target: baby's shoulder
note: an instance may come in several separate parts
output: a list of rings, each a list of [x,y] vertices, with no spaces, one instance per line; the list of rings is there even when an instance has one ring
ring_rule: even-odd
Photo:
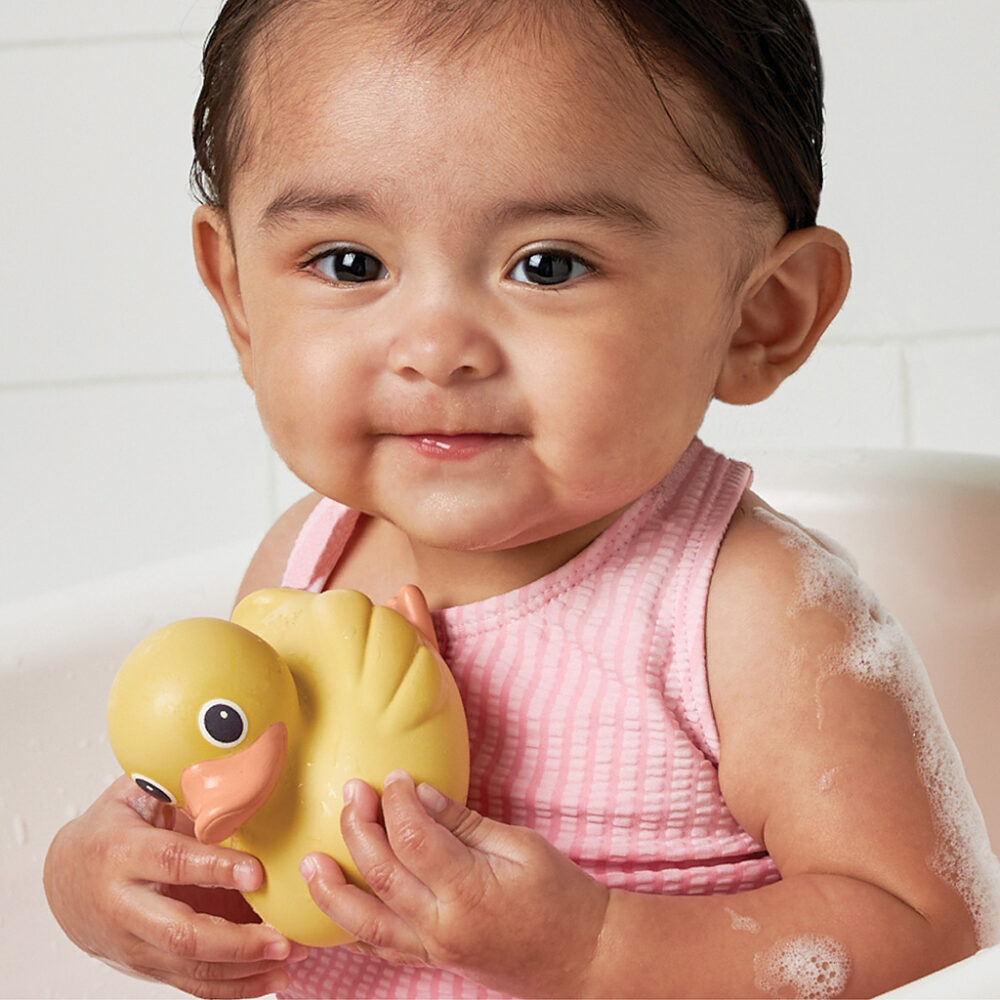
[[[841,638],[857,622],[860,610],[870,610],[875,598],[859,577],[853,557],[834,540],[779,513],[749,490],[740,502],[721,545],[710,588],[706,629],[708,640],[718,656],[733,652],[738,663],[754,651],[772,660],[783,644],[829,642]]]
[[[261,589],[280,586],[291,550],[306,520],[321,499],[318,493],[310,493],[288,508],[275,522],[264,537],[249,564],[238,592],[236,603],[248,594]]]

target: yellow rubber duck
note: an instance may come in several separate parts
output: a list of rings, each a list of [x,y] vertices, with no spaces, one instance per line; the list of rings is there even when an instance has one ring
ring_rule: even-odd
[[[108,705],[108,729],[112,748],[121,766],[147,792],[182,809],[194,823],[196,836],[205,843],[224,843],[258,857],[266,873],[262,888],[244,895],[261,918],[293,940],[312,946],[332,946],[353,940],[315,905],[299,872],[299,862],[312,851],[323,851],[338,861],[351,881],[364,885],[340,834],[344,782],[360,777],[378,790],[387,773],[402,768],[463,803],[468,793],[469,751],[465,716],[455,681],[439,654],[426,602],[417,587],[407,587],[387,606],[375,606],[357,591],[337,590],[317,594],[285,589],[258,590],[239,603],[230,621],[199,617],[170,624],[147,637],[128,655],[113,684]]]

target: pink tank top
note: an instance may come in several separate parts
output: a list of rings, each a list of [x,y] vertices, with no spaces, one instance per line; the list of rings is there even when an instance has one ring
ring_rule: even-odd
[[[722,798],[718,778],[719,739],[708,691],[705,652],[705,616],[709,583],[722,537],[752,475],[748,466],[724,458],[696,439],[667,478],[628,508],[618,521],[566,565],[521,589],[469,605],[447,608],[433,615],[442,652],[459,684],[468,718],[472,751],[470,807],[505,823],[531,826],[595,878],[611,887],[656,894],[735,894],[779,879],[771,857],[736,822]],[[290,997],[488,997],[497,995],[447,971],[401,967],[338,949],[317,949],[308,960],[291,968]],[[360,516],[335,502],[322,499],[305,523],[289,559],[283,586],[322,591]]]

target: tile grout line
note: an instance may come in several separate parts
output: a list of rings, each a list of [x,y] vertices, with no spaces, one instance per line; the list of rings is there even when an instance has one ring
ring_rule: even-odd
[[[66,389],[108,388],[126,386],[139,387],[143,386],[175,383],[243,381],[238,371],[227,372],[197,371],[188,372],[148,373],[129,375],[102,375],[76,378],[14,381],[0,384],[0,394],[4,393],[46,391]]]
[[[905,345],[900,345],[898,359],[900,379],[900,406],[902,419],[903,441],[903,447],[909,449],[914,447],[915,436],[911,371],[908,357]]]
[[[820,346],[829,348],[846,347],[878,347],[920,344],[929,344],[959,340],[971,342],[1000,339],[1000,326],[996,327],[979,327],[967,329],[955,328],[912,333],[860,334],[827,334],[820,342]]]
[[[0,54],[19,51],[35,51],[48,48],[57,49],[81,47],[186,41],[192,41],[202,45],[206,32],[181,29],[180,30],[159,32],[137,32],[133,34],[115,34],[84,36],[29,37],[21,39],[0,40]]]

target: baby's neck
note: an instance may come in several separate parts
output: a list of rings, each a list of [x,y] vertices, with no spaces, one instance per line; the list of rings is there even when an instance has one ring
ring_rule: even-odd
[[[330,586],[356,589],[366,594],[376,603],[384,603],[397,594],[404,585],[415,582],[423,591],[431,610],[472,603],[520,588],[550,573],[573,558],[621,515],[616,511],[601,520],[561,535],[513,548],[487,552],[472,552],[431,547],[411,538],[389,522],[377,518],[363,517],[331,577]]]

